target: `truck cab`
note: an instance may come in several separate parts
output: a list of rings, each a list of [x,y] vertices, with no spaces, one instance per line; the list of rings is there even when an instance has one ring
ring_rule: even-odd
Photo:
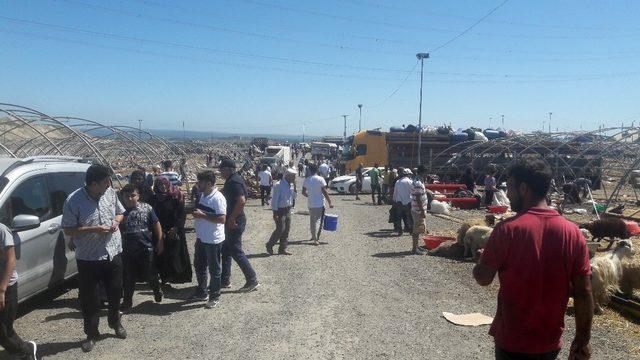
[[[373,167],[376,163],[380,166],[384,166],[388,164],[388,153],[386,137],[383,132],[375,130],[361,131],[348,138],[344,146],[342,155],[345,162],[345,168],[347,172],[353,172],[361,163],[366,167]]]

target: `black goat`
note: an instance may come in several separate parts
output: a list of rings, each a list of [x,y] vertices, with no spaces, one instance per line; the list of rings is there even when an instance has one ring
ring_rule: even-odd
[[[578,226],[581,228],[587,229],[590,233],[595,241],[599,241],[607,237],[609,238],[609,245],[607,249],[611,248],[615,238],[624,239],[628,239],[631,235],[626,224],[622,219],[616,218],[605,218],[581,224]]]

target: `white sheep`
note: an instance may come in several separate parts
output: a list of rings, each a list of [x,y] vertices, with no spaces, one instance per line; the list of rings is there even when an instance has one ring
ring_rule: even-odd
[[[620,292],[627,298],[633,298],[633,294],[634,290],[640,290],[640,259],[636,258],[622,261],[622,276],[619,284],[620,288]]]
[[[466,232],[463,239],[464,245],[464,258],[474,257],[478,249],[483,248],[488,240],[491,234],[493,229],[489,227],[485,226],[471,226]]]
[[[595,308],[594,313],[598,314],[602,313],[602,306],[609,303],[611,295],[619,290],[619,283],[621,279],[622,271],[622,259],[633,257],[634,251],[631,242],[627,240],[622,240],[618,242],[615,250],[604,256],[595,257],[590,261],[592,273],[591,278],[592,290]]]

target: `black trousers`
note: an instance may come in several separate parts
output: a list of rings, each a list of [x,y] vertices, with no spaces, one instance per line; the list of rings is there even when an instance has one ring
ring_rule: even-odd
[[[108,323],[111,328],[115,328],[120,322],[119,308],[122,293],[123,269],[122,255],[118,254],[110,260],[91,261],[77,260],[79,276],[79,294],[81,309],[84,321],[84,331],[88,338],[95,339],[100,335],[98,330],[99,320],[100,301],[98,289],[98,284],[101,283],[106,288],[108,303]]]
[[[13,326],[16,314],[18,300],[17,291],[17,284],[8,286],[5,293],[5,307],[0,312],[0,344],[10,355],[25,355],[29,353],[30,349],[27,343],[18,336],[14,330]]]
[[[375,203],[376,203],[375,196],[376,191],[378,195],[378,199],[377,204],[380,205],[382,204],[382,192],[380,184],[372,184],[371,186],[371,190],[372,202]]]
[[[155,293],[160,292],[160,285],[158,271],[155,262],[155,254],[153,249],[142,248],[134,251],[127,251],[123,252],[123,277],[124,301],[131,303],[134,292],[136,280],[146,281],[154,292]]]
[[[495,349],[495,359],[498,360],[555,360],[560,351],[560,349],[552,351],[547,353],[537,354],[527,354],[521,353],[509,352],[500,348],[496,346]]]
[[[261,204],[264,206],[266,202],[268,204],[270,198],[271,190],[271,186],[262,186],[261,184],[260,188],[261,200]]]
[[[411,213],[411,204],[404,205],[399,202],[395,202],[394,208],[395,216],[393,217],[394,227],[394,231],[402,231],[402,224],[404,221],[404,231],[412,231],[413,227],[413,219]]]
[[[488,206],[492,205],[493,200],[494,196],[494,191],[492,190],[485,190],[485,205]]]

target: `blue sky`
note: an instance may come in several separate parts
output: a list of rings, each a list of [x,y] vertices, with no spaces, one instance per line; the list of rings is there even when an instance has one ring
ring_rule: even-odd
[[[183,119],[188,130],[301,134],[303,125],[309,135],[342,135],[342,114],[349,114],[349,133],[357,129],[359,103],[363,105],[363,128],[418,123],[419,68],[414,54],[429,51],[432,57],[425,61],[423,123],[431,125],[450,123],[455,127],[500,125],[500,116],[505,114],[505,127],[528,131],[540,129],[552,111],[552,128],[562,130],[594,129],[600,125],[617,126],[640,120],[639,54],[640,50],[640,4],[635,1],[537,1],[511,0],[470,31],[441,49],[437,49],[500,4],[504,0],[429,1],[336,0],[316,1],[271,0],[173,1],[161,0],[98,1],[94,0],[17,0],[0,2],[0,101],[36,108],[50,115],[72,115],[111,124],[137,125],[142,118],[144,128],[180,129]]]

